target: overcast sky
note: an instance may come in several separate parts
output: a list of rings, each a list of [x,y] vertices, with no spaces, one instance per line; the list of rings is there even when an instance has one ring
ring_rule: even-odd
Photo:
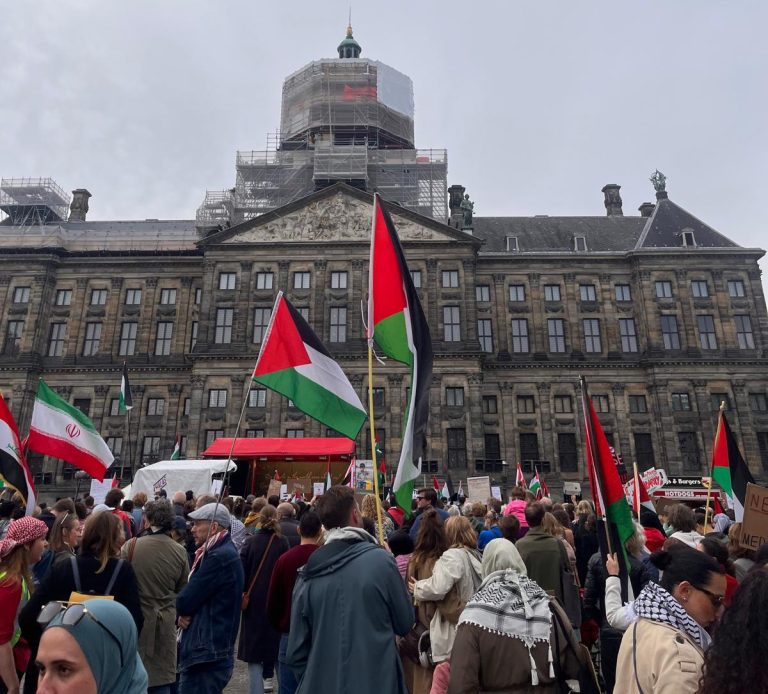
[[[365,57],[378,59],[409,75],[414,81],[417,147],[448,148],[449,182],[465,184],[479,215],[604,215],[601,188],[607,182],[621,183],[625,214],[636,214],[639,203],[654,198],[649,176],[656,167],[667,175],[669,197],[743,246],[768,246],[764,208],[768,177],[768,132],[766,125],[768,46],[764,36],[768,10],[765,0],[730,3],[719,0],[647,0],[639,2],[392,0],[353,2],[353,26]],[[66,190],[84,186],[92,192],[90,219],[192,218],[206,191],[233,187],[235,150],[265,148],[266,133],[278,128],[282,79],[312,59],[333,56],[347,24],[348,0],[209,0],[134,0],[127,2],[87,0],[41,0],[2,3],[0,22],[0,177],[52,176]]]

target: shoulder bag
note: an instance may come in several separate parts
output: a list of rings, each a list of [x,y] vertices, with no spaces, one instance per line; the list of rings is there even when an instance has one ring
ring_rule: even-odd
[[[264,564],[268,556],[272,544],[276,536],[273,532],[268,543],[265,551],[262,557],[256,572],[249,586],[247,591],[243,594],[241,602],[241,611],[245,611],[248,609],[251,593],[260,574]]]
[[[75,556],[71,556],[70,558],[75,586],[76,590],[71,592],[68,601],[70,603],[81,603],[87,600],[95,599],[114,600],[114,596],[111,593],[124,561],[123,559],[119,559],[111,576],[103,596],[90,593],[83,593],[81,583],[78,564]]]

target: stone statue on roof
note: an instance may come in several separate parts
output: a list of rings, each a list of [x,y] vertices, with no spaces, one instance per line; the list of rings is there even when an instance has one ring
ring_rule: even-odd
[[[462,229],[469,229],[473,228],[473,212],[474,204],[470,199],[468,194],[465,194],[460,204],[460,208],[463,214],[463,220]]]
[[[666,191],[666,176],[657,169],[654,173],[649,179],[652,183],[656,192]]]

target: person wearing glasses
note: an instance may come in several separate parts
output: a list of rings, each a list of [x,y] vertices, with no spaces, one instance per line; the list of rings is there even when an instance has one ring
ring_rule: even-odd
[[[698,689],[704,661],[704,654],[711,641],[708,631],[722,612],[726,583],[723,567],[712,557],[680,543],[674,543],[666,549],[651,554],[651,562],[662,572],[660,583],[648,582],[632,605],[638,619],[625,632],[618,655],[615,690],[624,694],[652,694],[656,692],[674,692],[678,694],[695,694]]]
[[[132,616],[124,606],[114,601],[94,599],[67,606],[60,602],[50,602],[44,606],[37,621],[45,630],[41,639],[36,663],[39,670],[38,694],[143,694],[147,692],[148,682],[147,674],[137,651],[137,630]]]
[[[417,509],[414,515],[414,521],[409,532],[412,539],[415,541],[417,536],[422,514],[428,509],[433,508],[445,523],[449,517],[449,513],[438,507],[438,500],[436,491],[432,488],[423,488],[418,490],[416,499],[417,501]]]

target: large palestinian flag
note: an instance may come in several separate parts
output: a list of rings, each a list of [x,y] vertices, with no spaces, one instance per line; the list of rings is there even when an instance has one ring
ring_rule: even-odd
[[[36,502],[36,494],[30,471],[25,461],[21,443],[16,423],[1,393],[0,395],[0,482],[2,487],[8,487],[18,492],[24,500],[27,515],[31,514],[34,510]]]
[[[718,483],[727,496],[730,504],[734,511],[736,522],[742,522],[744,513],[747,483],[755,483],[747,465],[742,456],[723,411],[721,410],[713,449],[712,474],[714,481]]]
[[[388,210],[379,195],[374,194],[373,222],[369,274],[368,328],[369,345],[372,339],[384,355],[411,367],[411,381],[410,396],[406,406],[401,452],[393,486],[398,505],[410,514],[414,482],[421,473],[421,464],[426,452],[426,440],[433,355],[429,328],[414,286],[404,253]]]
[[[253,374],[254,381],[291,399],[297,408],[320,422],[352,439],[356,438],[367,417],[365,410],[357,394],[338,364],[332,358],[306,321],[279,291]]]
[[[61,459],[83,470],[96,479],[103,481],[106,470],[112,464],[114,457],[106,443],[87,416],[58,395],[41,379],[35,401],[27,444],[30,449],[46,455]]]

